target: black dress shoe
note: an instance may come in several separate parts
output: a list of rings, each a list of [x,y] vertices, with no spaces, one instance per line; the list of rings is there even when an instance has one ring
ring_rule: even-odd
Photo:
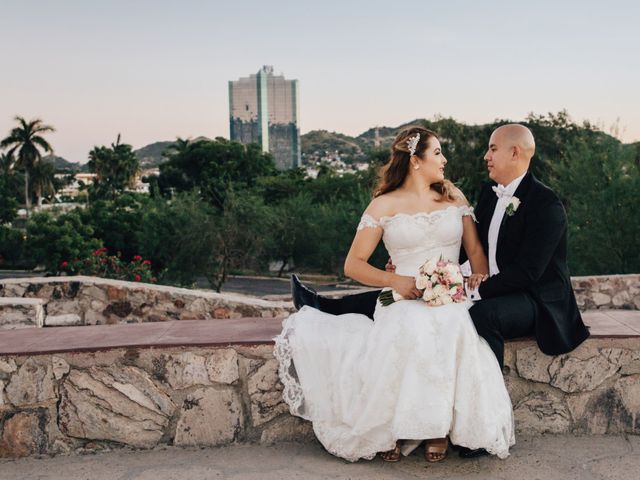
[[[475,458],[487,455],[489,455],[489,453],[483,448],[475,449],[471,449],[464,447],[460,446],[459,449],[459,456],[462,458]]]
[[[318,295],[315,290],[302,284],[297,275],[293,274],[291,277],[291,285],[292,297],[295,308],[299,310],[305,305],[318,308]]]

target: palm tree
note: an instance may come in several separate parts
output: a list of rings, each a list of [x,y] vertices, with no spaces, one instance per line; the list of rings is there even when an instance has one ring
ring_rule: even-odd
[[[8,178],[11,174],[13,167],[14,167],[15,159],[13,155],[8,153],[3,153],[5,154],[0,154],[0,172],[4,178]]]
[[[42,205],[42,201],[45,196],[51,195],[55,195],[56,191],[55,184],[55,169],[52,163],[41,161],[34,165],[31,178],[32,184],[37,201],[38,208]]]
[[[88,166],[90,171],[98,175],[93,185],[93,191],[98,197],[113,199],[126,188],[134,185],[136,176],[140,169],[138,160],[130,145],[120,143],[120,135],[118,135],[116,142],[111,144],[111,148],[104,146],[94,147],[89,153],[89,159]]]
[[[15,118],[19,125],[11,130],[10,134],[0,142],[0,148],[9,148],[7,154],[13,156],[17,151],[17,160],[16,165],[24,169],[25,173],[25,205],[28,217],[31,204],[31,198],[29,184],[29,177],[36,164],[40,162],[42,157],[41,149],[49,153],[53,153],[53,150],[49,143],[40,134],[56,131],[53,127],[43,124],[40,119],[35,119],[27,122],[23,117],[17,116]]]
[[[175,142],[167,147],[162,153],[165,158],[172,159],[170,158],[186,153],[194,143],[189,139],[184,139],[180,137],[177,137]]]

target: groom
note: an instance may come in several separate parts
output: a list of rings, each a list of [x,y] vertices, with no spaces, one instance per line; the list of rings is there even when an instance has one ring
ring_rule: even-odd
[[[582,320],[571,285],[567,263],[567,217],[562,204],[554,192],[535,178],[528,170],[535,151],[535,143],[531,131],[523,125],[509,124],[497,128],[490,137],[488,150],[485,156],[490,182],[483,187],[475,211],[479,236],[489,260],[490,275],[470,297],[475,302],[469,311],[478,333],[486,339],[502,367],[504,352],[504,339],[535,335],[538,346],[547,355],[557,355],[571,351],[588,337],[589,333]],[[332,299],[322,297],[306,287],[294,276],[292,280],[294,302],[297,308],[306,304],[334,314],[359,312],[373,317],[378,291]],[[460,263],[467,260],[463,250]]]

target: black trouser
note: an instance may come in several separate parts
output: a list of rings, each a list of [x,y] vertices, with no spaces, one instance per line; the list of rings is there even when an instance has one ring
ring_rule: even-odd
[[[528,293],[515,293],[507,295],[482,300],[474,304],[469,311],[477,331],[479,335],[486,339],[502,368],[504,360],[504,340],[535,335],[535,323],[538,313],[538,306]]]
[[[349,295],[336,299],[328,298],[318,295],[318,306],[319,310],[336,315],[351,313],[356,313],[363,314],[372,319],[376,305],[378,295],[380,294],[380,290],[373,291]]]

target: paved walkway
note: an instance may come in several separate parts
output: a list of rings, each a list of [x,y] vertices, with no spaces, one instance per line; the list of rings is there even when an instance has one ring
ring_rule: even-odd
[[[616,436],[600,437],[544,436],[540,437],[520,437],[508,460],[487,457],[471,460],[464,460],[451,453],[449,458],[439,464],[427,464],[417,452],[396,464],[387,464],[378,459],[350,464],[328,454],[317,444],[281,444],[274,446],[239,445],[221,448],[185,449],[166,447],[152,451],[119,450],[91,455],[58,456],[53,458],[29,458],[14,460],[0,460],[0,479],[5,480],[102,480],[217,480],[356,479],[379,480],[385,479],[510,480],[636,480],[640,469],[640,436],[622,437]]]
[[[234,344],[254,345],[259,344],[271,344],[273,337],[280,333],[282,320],[278,318],[241,318],[243,319],[187,320],[134,324],[64,327],[29,328],[13,330],[0,331],[0,354],[41,354],[74,351],[92,351],[123,347],[220,346]],[[599,310],[587,312],[583,315],[585,323],[590,326],[593,337],[640,337],[640,311],[616,310]]]

